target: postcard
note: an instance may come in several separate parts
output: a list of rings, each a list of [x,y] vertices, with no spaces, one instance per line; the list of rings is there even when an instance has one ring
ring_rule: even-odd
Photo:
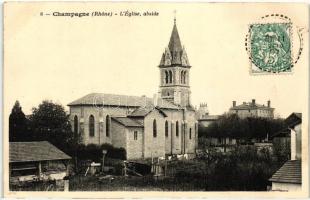
[[[4,127],[3,131],[4,173],[4,197],[70,197],[81,198],[216,197],[306,197],[309,193],[308,139],[309,103],[309,5],[301,3],[223,3],[139,2],[4,2]]]

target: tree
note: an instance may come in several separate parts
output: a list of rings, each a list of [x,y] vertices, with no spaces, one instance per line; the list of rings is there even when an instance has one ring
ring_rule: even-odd
[[[286,127],[283,119],[278,119],[256,118],[257,117],[240,118],[235,114],[225,114],[220,116],[218,120],[209,125],[207,128],[199,128],[199,137],[229,137],[238,139],[249,140],[253,138],[258,139],[265,139],[268,133],[269,137],[270,135]]]
[[[69,120],[69,115],[65,111],[63,106],[48,100],[44,100],[37,108],[32,108],[32,114],[30,117],[31,128],[33,132],[34,136],[34,140],[45,140],[50,142],[59,148],[66,152],[68,151],[70,147],[76,143],[76,139],[73,134]]]
[[[10,142],[15,141],[26,141],[30,139],[28,133],[29,133],[27,129],[27,120],[24,113],[23,114],[22,108],[20,105],[19,101],[17,100],[14,105],[12,109],[11,113],[9,117],[9,140]]]

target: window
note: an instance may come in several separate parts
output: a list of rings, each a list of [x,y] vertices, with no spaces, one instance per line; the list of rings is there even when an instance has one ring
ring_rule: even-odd
[[[178,138],[179,134],[179,124],[177,120],[176,122],[176,135]]]
[[[166,121],[165,124],[165,136],[168,137],[168,121]]]
[[[134,140],[137,140],[138,135],[138,131],[134,131]]]
[[[169,82],[172,83],[172,71],[170,69],[169,74]]]
[[[183,71],[181,71],[180,74],[180,82],[183,83]]]
[[[106,137],[109,137],[110,135],[110,118],[108,114],[106,117]]]
[[[89,136],[93,137],[95,134],[95,120],[93,115],[90,115],[89,118]]]
[[[184,71],[183,74],[183,83],[186,84],[186,71]]]
[[[154,118],[153,125],[153,137],[157,137],[157,126],[156,121]]]
[[[189,132],[189,139],[191,139],[192,129],[190,127]]]
[[[168,71],[165,71],[165,83],[167,84],[169,80],[169,76]]]
[[[77,136],[78,134],[78,117],[76,116],[74,116],[74,129],[73,133],[74,131],[74,136]]]

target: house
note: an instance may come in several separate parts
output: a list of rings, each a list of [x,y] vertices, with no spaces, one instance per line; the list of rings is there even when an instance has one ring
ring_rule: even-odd
[[[123,147],[126,151],[128,160],[135,159],[144,159],[154,157],[162,157],[166,155],[177,154],[189,154],[194,155],[197,144],[198,123],[196,117],[196,111],[191,104],[191,94],[189,82],[191,65],[189,63],[185,49],[181,43],[175,20],[169,43],[163,54],[159,64],[160,78],[159,93],[152,98],[144,96],[134,96],[99,93],[91,93],[68,104],[70,111],[70,118],[74,133],[80,136],[81,143],[86,144],[95,144],[100,145],[106,143],[111,144],[116,147]]]
[[[241,118],[253,117],[270,118],[274,118],[274,108],[271,107],[271,102],[269,99],[267,102],[267,106],[259,104],[256,103],[255,99],[252,99],[252,102],[242,102],[244,103],[240,105],[236,105],[236,101],[233,101],[233,104],[229,111],[230,114],[236,114]]]
[[[212,123],[218,120],[220,116],[221,115],[210,115],[208,110],[207,103],[200,103],[199,110],[198,108],[197,114],[198,118],[198,122],[200,126],[207,127]]]
[[[301,190],[302,183],[301,170],[301,149],[302,151],[301,142],[301,135],[302,113],[293,113],[288,117],[287,117],[285,121],[289,128],[291,132],[290,134],[291,138],[291,159],[286,162],[286,163],[268,180],[272,182],[272,186],[271,191],[296,191]]]
[[[19,185],[31,182],[46,181],[57,181],[62,180],[69,175],[68,169],[68,165],[71,157],[67,155],[56,147],[50,143],[46,141],[39,141],[35,142],[9,142],[9,175],[10,185]]]
[[[200,105],[197,114],[198,112],[198,121],[199,127],[203,128],[207,128],[210,124],[218,120],[219,119],[219,115],[209,115],[209,112],[207,107],[207,103],[201,103]]]

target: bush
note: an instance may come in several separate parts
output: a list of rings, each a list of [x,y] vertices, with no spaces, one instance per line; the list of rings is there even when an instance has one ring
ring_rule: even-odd
[[[106,158],[111,158],[125,160],[126,158],[126,150],[122,148],[116,148],[109,144],[104,144],[100,146],[99,145],[91,144],[86,145],[82,144],[79,144],[76,151],[77,160],[90,160],[96,162],[101,162],[103,157],[102,150],[107,150]]]

